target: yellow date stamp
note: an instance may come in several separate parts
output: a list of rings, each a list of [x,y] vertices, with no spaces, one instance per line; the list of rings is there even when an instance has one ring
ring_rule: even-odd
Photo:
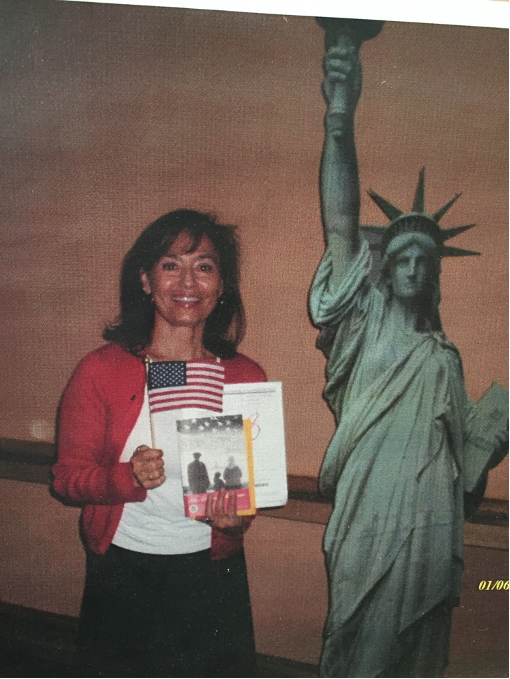
[[[482,591],[497,590],[509,590],[509,580],[501,580],[482,580],[479,582],[478,589]]]

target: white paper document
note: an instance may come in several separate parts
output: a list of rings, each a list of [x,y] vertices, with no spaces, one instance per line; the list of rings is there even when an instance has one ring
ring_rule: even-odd
[[[226,384],[224,388],[223,401],[223,415],[242,414],[244,419],[250,419],[252,424],[253,455],[255,482],[256,508],[283,506],[287,501],[288,495],[283,410],[282,382],[251,383]]]
[[[506,438],[508,431],[509,393],[495,381],[475,405],[473,416],[467,427],[467,438],[465,444],[465,490],[472,491],[486,469],[492,455],[501,445]]]

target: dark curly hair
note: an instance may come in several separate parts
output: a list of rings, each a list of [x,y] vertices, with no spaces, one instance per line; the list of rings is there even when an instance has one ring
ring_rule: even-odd
[[[185,209],[167,213],[150,224],[140,235],[123,260],[120,284],[120,314],[116,321],[104,328],[103,339],[116,342],[135,355],[139,355],[150,342],[154,323],[154,307],[150,297],[144,293],[140,277],[141,270],[149,273],[160,258],[167,253],[172,244],[182,231],[188,233],[193,240],[189,252],[195,251],[204,235],[209,238],[218,254],[219,269],[223,284],[221,301],[206,320],[203,339],[205,349],[222,358],[230,358],[236,355],[238,345],[244,335],[245,317],[239,286],[239,246],[235,226],[219,224],[213,215]]]

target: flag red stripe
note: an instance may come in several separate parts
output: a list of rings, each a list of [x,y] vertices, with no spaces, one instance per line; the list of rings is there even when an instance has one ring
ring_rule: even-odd
[[[198,370],[211,371],[214,373],[218,373],[223,374],[224,370],[223,366],[215,364],[200,363],[188,362],[186,366],[187,371],[192,370]]]
[[[198,392],[203,391],[212,394],[223,394],[223,386],[218,387],[213,384],[203,384],[200,382],[197,384],[184,384],[180,386],[172,387],[161,387],[158,389],[149,389],[149,398],[155,398],[160,395],[171,394],[177,394],[182,391],[189,391]]]
[[[185,393],[170,395],[156,399],[150,399],[149,402],[150,406],[156,406],[160,404],[167,403],[171,403],[176,401],[180,401],[186,399],[190,400],[193,399],[197,400],[198,399],[208,402],[221,405],[222,403],[222,398],[208,395],[201,393],[193,394],[195,393]]]
[[[154,405],[165,402],[166,403],[184,398],[199,398],[220,404],[222,403],[222,399],[221,395],[217,395],[204,393],[182,392],[184,393],[163,395],[158,398],[149,399],[149,404]]]
[[[224,383],[224,376],[213,373],[201,371],[187,371],[186,375],[187,381],[192,380],[206,379],[214,381],[218,383]]]
[[[155,394],[149,394],[149,403],[155,403],[164,399],[174,397],[179,397],[185,395],[190,398],[193,396],[202,396],[205,398],[213,398],[221,401],[223,398],[223,392],[219,390],[217,391],[209,389],[187,389],[183,386],[178,389],[164,389]]]
[[[218,387],[222,389],[224,382],[217,379],[213,379],[202,376],[193,377],[187,376],[187,384],[198,385],[202,384],[207,385],[213,385]]]
[[[161,412],[183,408],[192,408],[192,407],[211,410],[217,412],[222,412],[222,407],[219,405],[214,405],[210,403],[201,401],[197,399],[182,399],[182,400],[170,405],[166,405],[158,404],[150,407],[151,413]]]
[[[156,394],[164,390],[178,390],[190,387],[196,390],[202,387],[206,389],[214,390],[219,392],[223,392],[223,382],[219,382],[216,380],[192,379],[187,379],[187,384],[185,385],[174,386],[154,388],[149,389],[149,394]]]

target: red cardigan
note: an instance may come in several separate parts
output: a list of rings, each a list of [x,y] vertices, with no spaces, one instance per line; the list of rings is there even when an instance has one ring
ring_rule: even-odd
[[[87,545],[95,552],[103,554],[111,543],[119,523],[125,502],[145,501],[147,490],[134,485],[130,462],[118,462],[127,440],[137,420],[143,403],[146,383],[146,374],[143,360],[122,349],[118,344],[110,343],[90,352],[80,361],[65,390],[59,412],[58,437],[58,459],[53,468],[54,479],[53,486],[57,493],[63,497],[84,505],[82,513],[82,525]],[[226,383],[259,382],[267,379],[263,370],[257,363],[239,353],[233,359],[223,360]],[[237,551],[242,545],[242,534],[233,538],[213,529],[211,543],[211,558],[216,559],[223,558]]]

